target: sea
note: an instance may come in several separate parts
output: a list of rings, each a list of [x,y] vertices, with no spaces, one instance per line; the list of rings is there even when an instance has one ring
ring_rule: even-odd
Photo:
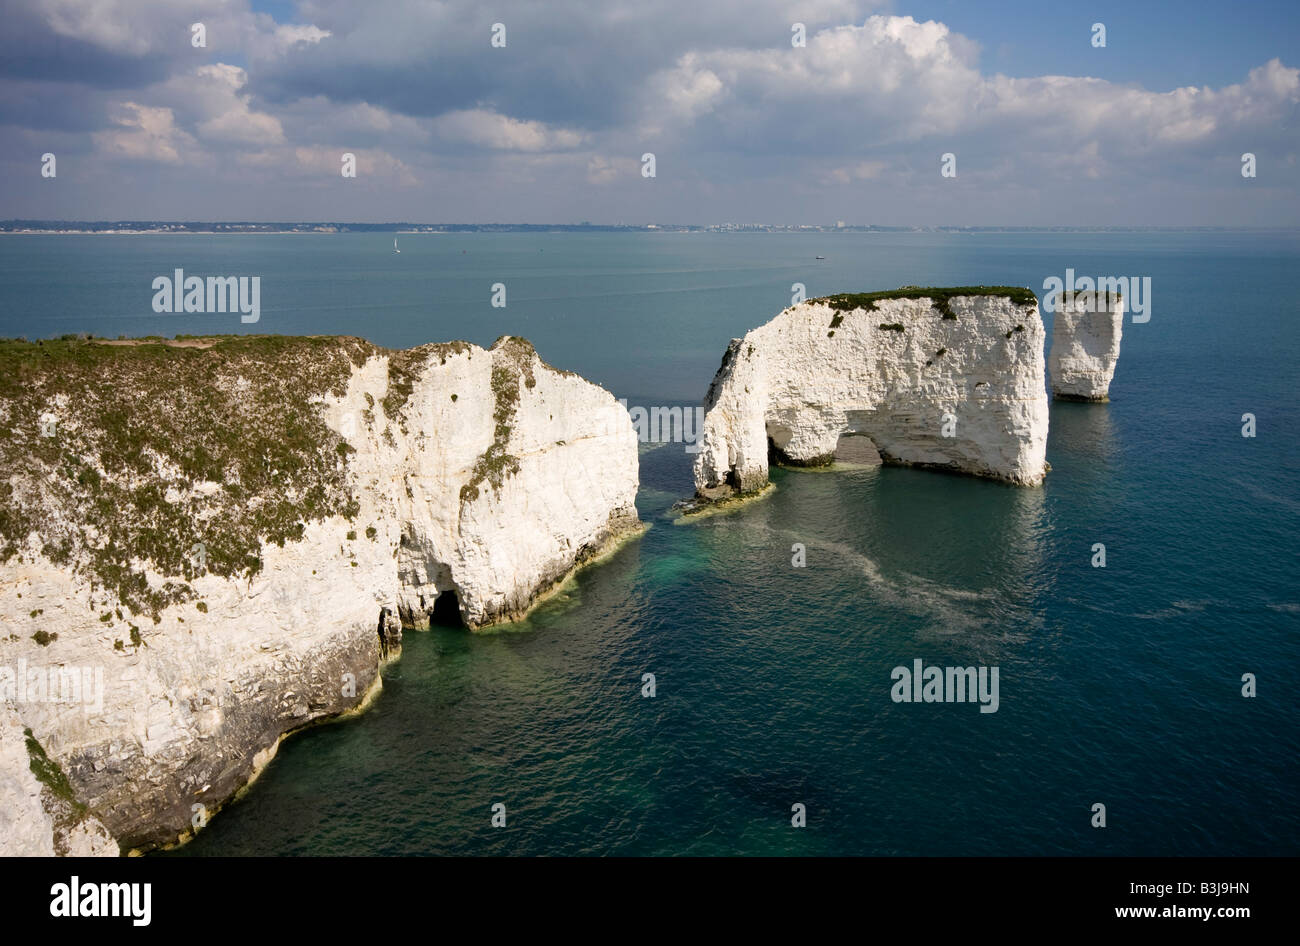
[[[639,511],[650,530],[577,578],[523,622],[475,633],[451,626],[406,633],[402,658],[384,671],[383,691],[366,713],[294,734],[251,788],[175,855],[1295,855],[1300,853],[1300,295],[1300,232],[1272,231],[721,233],[717,232],[424,233],[385,234],[0,234],[0,336],[260,333],[357,335],[391,348],[460,338],[485,346],[504,333],[528,337],[549,364],[578,372],[635,405],[698,406],[730,340],[777,315],[801,287],[808,296],[916,285],[1019,285],[1043,294],[1050,276],[1150,277],[1148,321],[1127,320],[1109,404],[1052,403],[1046,483],[1034,489],[903,467],[773,472],[774,493],[730,513],[681,524],[671,505],[692,492],[688,443],[642,444]],[[236,314],[155,314],[152,281],[179,268],[187,275],[260,276],[260,320],[245,325]],[[922,665],[998,668],[998,702],[895,702],[895,668]]]

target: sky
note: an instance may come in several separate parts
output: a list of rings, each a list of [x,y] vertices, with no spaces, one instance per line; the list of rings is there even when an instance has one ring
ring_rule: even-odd
[[[548,223],[723,223],[954,226],[1295,226],[1300,224],[1300,2],[960,0],[603,0],[372,0],[0,0],[0,219]],[[344,153],[356,156],[356,177],[342,175]],[[1254,177],[1242,175],[1245,154],[1254,155]],[[493,45],[494,24],[504,25],[504,45]],[[203,24],[205,46],[193,43],[196,23]]]

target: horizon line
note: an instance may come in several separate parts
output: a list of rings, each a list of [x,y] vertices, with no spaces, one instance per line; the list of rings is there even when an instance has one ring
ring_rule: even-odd
[[[536,223],[516,222],[450,222],[301,220],[297,221],[127,219],[73,220],[9,218],[0,220],[0,228],[18,228],[26,230],[75,229],[79,227],[143,227],[334,228],[364,228],[374,230],[405,228],[424,228],[428,230],[483,228],[514,229],[642,230],[651,229],[699,230],[722,229],[838,231],[842,230],[915,231],[957,230],[962,231],[990,230],[1079,232],[1100,231],[1288,231],[1300,229],[1300,224],[1240,226],[1218,225],[1092,225],[933,224],[801,223],[762,223],[727,221],[708,223],[690,223],[650,221],[629,223],[559,222]]]

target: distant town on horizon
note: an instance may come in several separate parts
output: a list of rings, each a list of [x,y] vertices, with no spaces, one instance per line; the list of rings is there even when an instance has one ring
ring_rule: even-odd
[[[364,233],[563,232],[657,231],[674,232],[1071,232],[1245,232],[1265,230],[1283,232],[1296,229],[1292,227],[1176,226],[895,226],[870,224],[853,224],[842,221],[826,224],[717,223],[707,224],[655,223],[612,224],[581,223],[446,223],[368,222],[162,221],[73,221],[12,219],[0,221],[0,233]]]

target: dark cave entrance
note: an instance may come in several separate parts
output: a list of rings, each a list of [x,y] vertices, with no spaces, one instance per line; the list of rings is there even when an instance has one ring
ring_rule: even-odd
[[[433,607],[429,612],[430,627],[441,627],[464,628],[465,624],[462,618],[457,593],[451,588],[440,593],[435,600]]]

